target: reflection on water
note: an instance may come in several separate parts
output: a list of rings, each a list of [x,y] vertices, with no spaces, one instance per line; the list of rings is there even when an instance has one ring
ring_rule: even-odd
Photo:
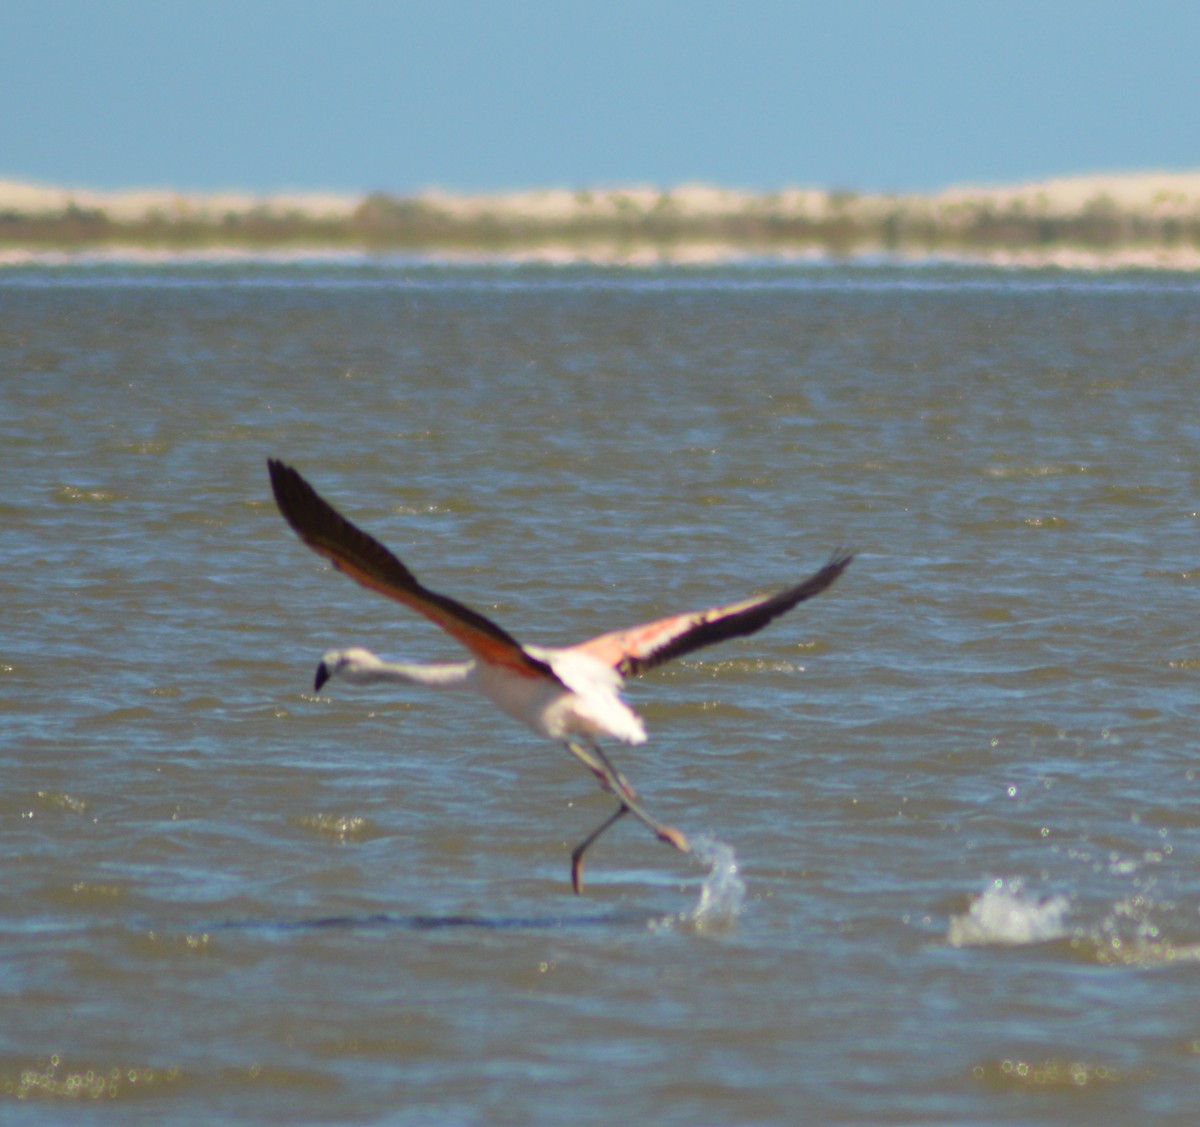
[[[59,1123],[64,1099],[117,1107],[119,1121],[250,1121],[771,1123],[818,1122],[1095,1122],[1097,1090],[1111,1122],[1191,1122],[1200,1063],[1192,974],[1200,941],[1195,764],[1198,284],[1190,275],[823,266],[618,270],[420,266],[378,262],[0,269],[0,420],[6,488],[0,494],[0,732],[5,879],[0,888],[0,1099],[20,1099],[29,1122]],[[622,824],[597,844],[586,896],[572,896],[569,848],[610,802],[575,762],[466,699],[397,688],[311,694],[312,668],[326,649],[363,644],[394,660],[451,660],[456,647],[424,621],[338,577],[290,536],[269,497],[265,458],[290,460],[433,585],[495,617],[523,641],[552,644],[785,585],[849,543],[861,554],[837,587],[758,634],[654,671],[628,686],[651,741],[612,753],[654,812],[699,843],[693,860]]]

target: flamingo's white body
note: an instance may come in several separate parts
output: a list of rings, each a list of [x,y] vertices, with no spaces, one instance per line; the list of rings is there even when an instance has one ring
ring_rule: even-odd
[[[580,892],[584,851],[613,823],[630,811],[661,839],[686,852],[690,847],[682,832],[654,820],[639,804],[636,793],[597,743],[603,736],[634,744],[646,741],[644,723],[620,696],[624,678],[691,651],[731,637],[748,634],[832,584],[853,558],[849,553],[837,553],[826,566],[800,584],[773,594],[699,612],[681,614],[600,636],[567,648],[525,647],[480,613],[422,586],[398,558],[335,511],[295,470],[273,459],[268,463],[275,498],[283,515],[304,542],[358,582],[399,601],[431,619],[467,647],[474,659],[458,663],[413,665],[387,662],[362,647],[326,652],[317,669],[316,689],[335,676],[356,684],[396,682],[478,692],[541,736],[563,742],[619,800],[618,810],[578,846],[572,854],[572,884]]]
[[[358,647],[326,653],[318,669],[318,688],[334,676],[362,685],[384,682],[414,683],[437,688],[470,690],[486,696],[504,712],[547,739],[566,741],[576,737],[587,739],[609,737],[633,744],[646,742],[645,728],[640,718],[619,695],[622,680],[616,670],[582,651],[525,646],[523,651],[550,668],[554,677],[531,677],[502,666],[469,661],[459,663],[410,665],[384,661],[368,650]]]

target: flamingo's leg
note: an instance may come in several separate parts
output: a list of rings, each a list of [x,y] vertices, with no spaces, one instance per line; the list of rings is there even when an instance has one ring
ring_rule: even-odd
[[[637,800],[635,791],[625,778],[611,763],[600,747],[593,743],[586,747],[571,739],[565,746],[600,779],[603,786],[617,796],[621,804],[618,812],[607,820],[577,847],[572,856],[572,882],[576,892],[580,892],[580,877],[583,853],[604,832],[627,812],[632,813],[661,840],[684,852],[690,852],[690,844],[686,836],[679,830],[661,823],[648,814]]]
[[[621,818],[629,812],[629,807],[622,803],[615,812],[581,842],[573,851],[571,857],[572,864],[571,869],[572,886],[576,895],[581,895],[583,886],[582,877],[584,853],[601,835]]]

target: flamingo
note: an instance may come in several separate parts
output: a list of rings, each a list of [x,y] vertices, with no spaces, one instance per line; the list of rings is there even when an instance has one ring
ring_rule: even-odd
[[[472,659],[456,663],[412,665],[384,661],[366,649],[352,648],[325,652],[316,670],[315,692],[336,676],[354,685],[401,683],[478,692],[540,736],[561,742],[618,800],[618,809],[576,846],[571,855],[571,882],[576,895],[582,893],[584,853],[603,833],[630,812],[659,839],[686,853],[692,847],[682,831],[659,822],[646,811],[626,777],[615,768],[598,741],[603,736],[638,745],[647,739],[642,720],[619,695],[625,679],[711,644],[758,631],[775,618],[830,587],[852,561],[852,552],[836,551],[824,567],[800,583],[777,592],[705,610],[675,615],[596,637],[565,649],[521,644],[491,620],[451,598],[425,587],[395,555],[336,511],[295,469],[275,459],[267,460],[274,497],[283,516],[304,543],[363,586],[391,598],[427,617],[468,649]]]

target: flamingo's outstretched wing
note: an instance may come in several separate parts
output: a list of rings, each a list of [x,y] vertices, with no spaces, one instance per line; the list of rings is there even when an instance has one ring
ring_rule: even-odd
[[[624,676],[631,676],[693,651],[731,638],[756,632],[780,615],[828,588],[841,574],[853,559],[853,553],[838,551],[823,568],[799,584],[772,595],[753,598],[706,610],[676,615],[596,637],[574,648],[614,667]]]
[[[277,460],[268,460],[271,484],[280,511],[303,542],[361,585],[398,601],[432,620],[485,663],[502,666],[525,676],[556,678],[550,666],[527,653],[516,640],[487,618],[456,601],[423,587],[409,569],[383,545],[354,525],[327,503],[296,470]]]

